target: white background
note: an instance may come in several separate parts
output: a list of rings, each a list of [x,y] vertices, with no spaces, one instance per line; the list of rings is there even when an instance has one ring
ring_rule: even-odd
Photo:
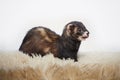
[[[80,48],[80,51],[111,51],[115,52],[120,51],[120,0],[0,0],[0,51],[14,51],[18,50],[19,46],[20,46],[23,39],[28,30],[36,26],[44,26],[49,28],[56,32],[56,33],[61,34],[64,27],[68,22],[73,21],[81,21],[87,28],[90,32],[90,38],[83,42]]]

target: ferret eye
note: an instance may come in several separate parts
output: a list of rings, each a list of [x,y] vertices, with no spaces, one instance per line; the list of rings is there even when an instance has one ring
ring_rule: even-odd
[[[78,32],[77,31],[76,35],[80,35],[82,33]]]

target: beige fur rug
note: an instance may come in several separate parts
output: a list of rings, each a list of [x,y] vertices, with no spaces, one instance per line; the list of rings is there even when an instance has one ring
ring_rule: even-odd
[[[0,80],[120,80],[120,53],[118,52],[119,53],[97,52],[90,52],[80,53],[79,56],[79,60],[78,62],[74,62],[74,61],[69,59],[67,60],[61,60],[57,58],[55,58],[50,54],[44,57],[36,56],[33,58],[30,57],[20,52],[0,52]]]

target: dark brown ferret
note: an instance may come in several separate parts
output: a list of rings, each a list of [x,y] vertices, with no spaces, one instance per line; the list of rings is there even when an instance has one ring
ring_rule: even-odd
[[[73,60],[77,61],[77,53],[82,40],[84,40],[89,37],[89,32],[81,22],[75,21],[71,21],[73,22],[68,23],[65,27],[61,36],[57,34],[49,29],[44,27],[35,27],[33,28],[29,31],[28,32],[25,37],[19,49],[21,51],[26,54],[27,54],[31,56],[34,54],[40,55],[39,54],[43,56],[47,54],[51,53],[56,57],[63,59],[63,58],[67,59],[68,58],[75,59]]]

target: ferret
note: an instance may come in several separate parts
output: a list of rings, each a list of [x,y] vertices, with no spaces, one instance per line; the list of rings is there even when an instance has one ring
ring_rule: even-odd
[[[77,21],[74,21],[70,22],[66,25],[65,26],[63,32],[61,36],[57,34],[53,31],[47,28],[41,26],[35,27],[29,30],[24,38],[22,43],[19,49],[19,51],[22,51],[24,53],[30,55],[28,56],[32,56],[34,55],[32,54],[37,55],[35,54],[43,56],[47,54],[51,53],[55,56],[53,57],[57,57],[61,59],[66,58],[64,59],[71,58],[69,59],[74,59],[74,61],[77,61],[77,54],[79,47],[81,43],[81,41],[82,41],[88,38],[89,36],[89,32],[83,24],[82,22]]]

